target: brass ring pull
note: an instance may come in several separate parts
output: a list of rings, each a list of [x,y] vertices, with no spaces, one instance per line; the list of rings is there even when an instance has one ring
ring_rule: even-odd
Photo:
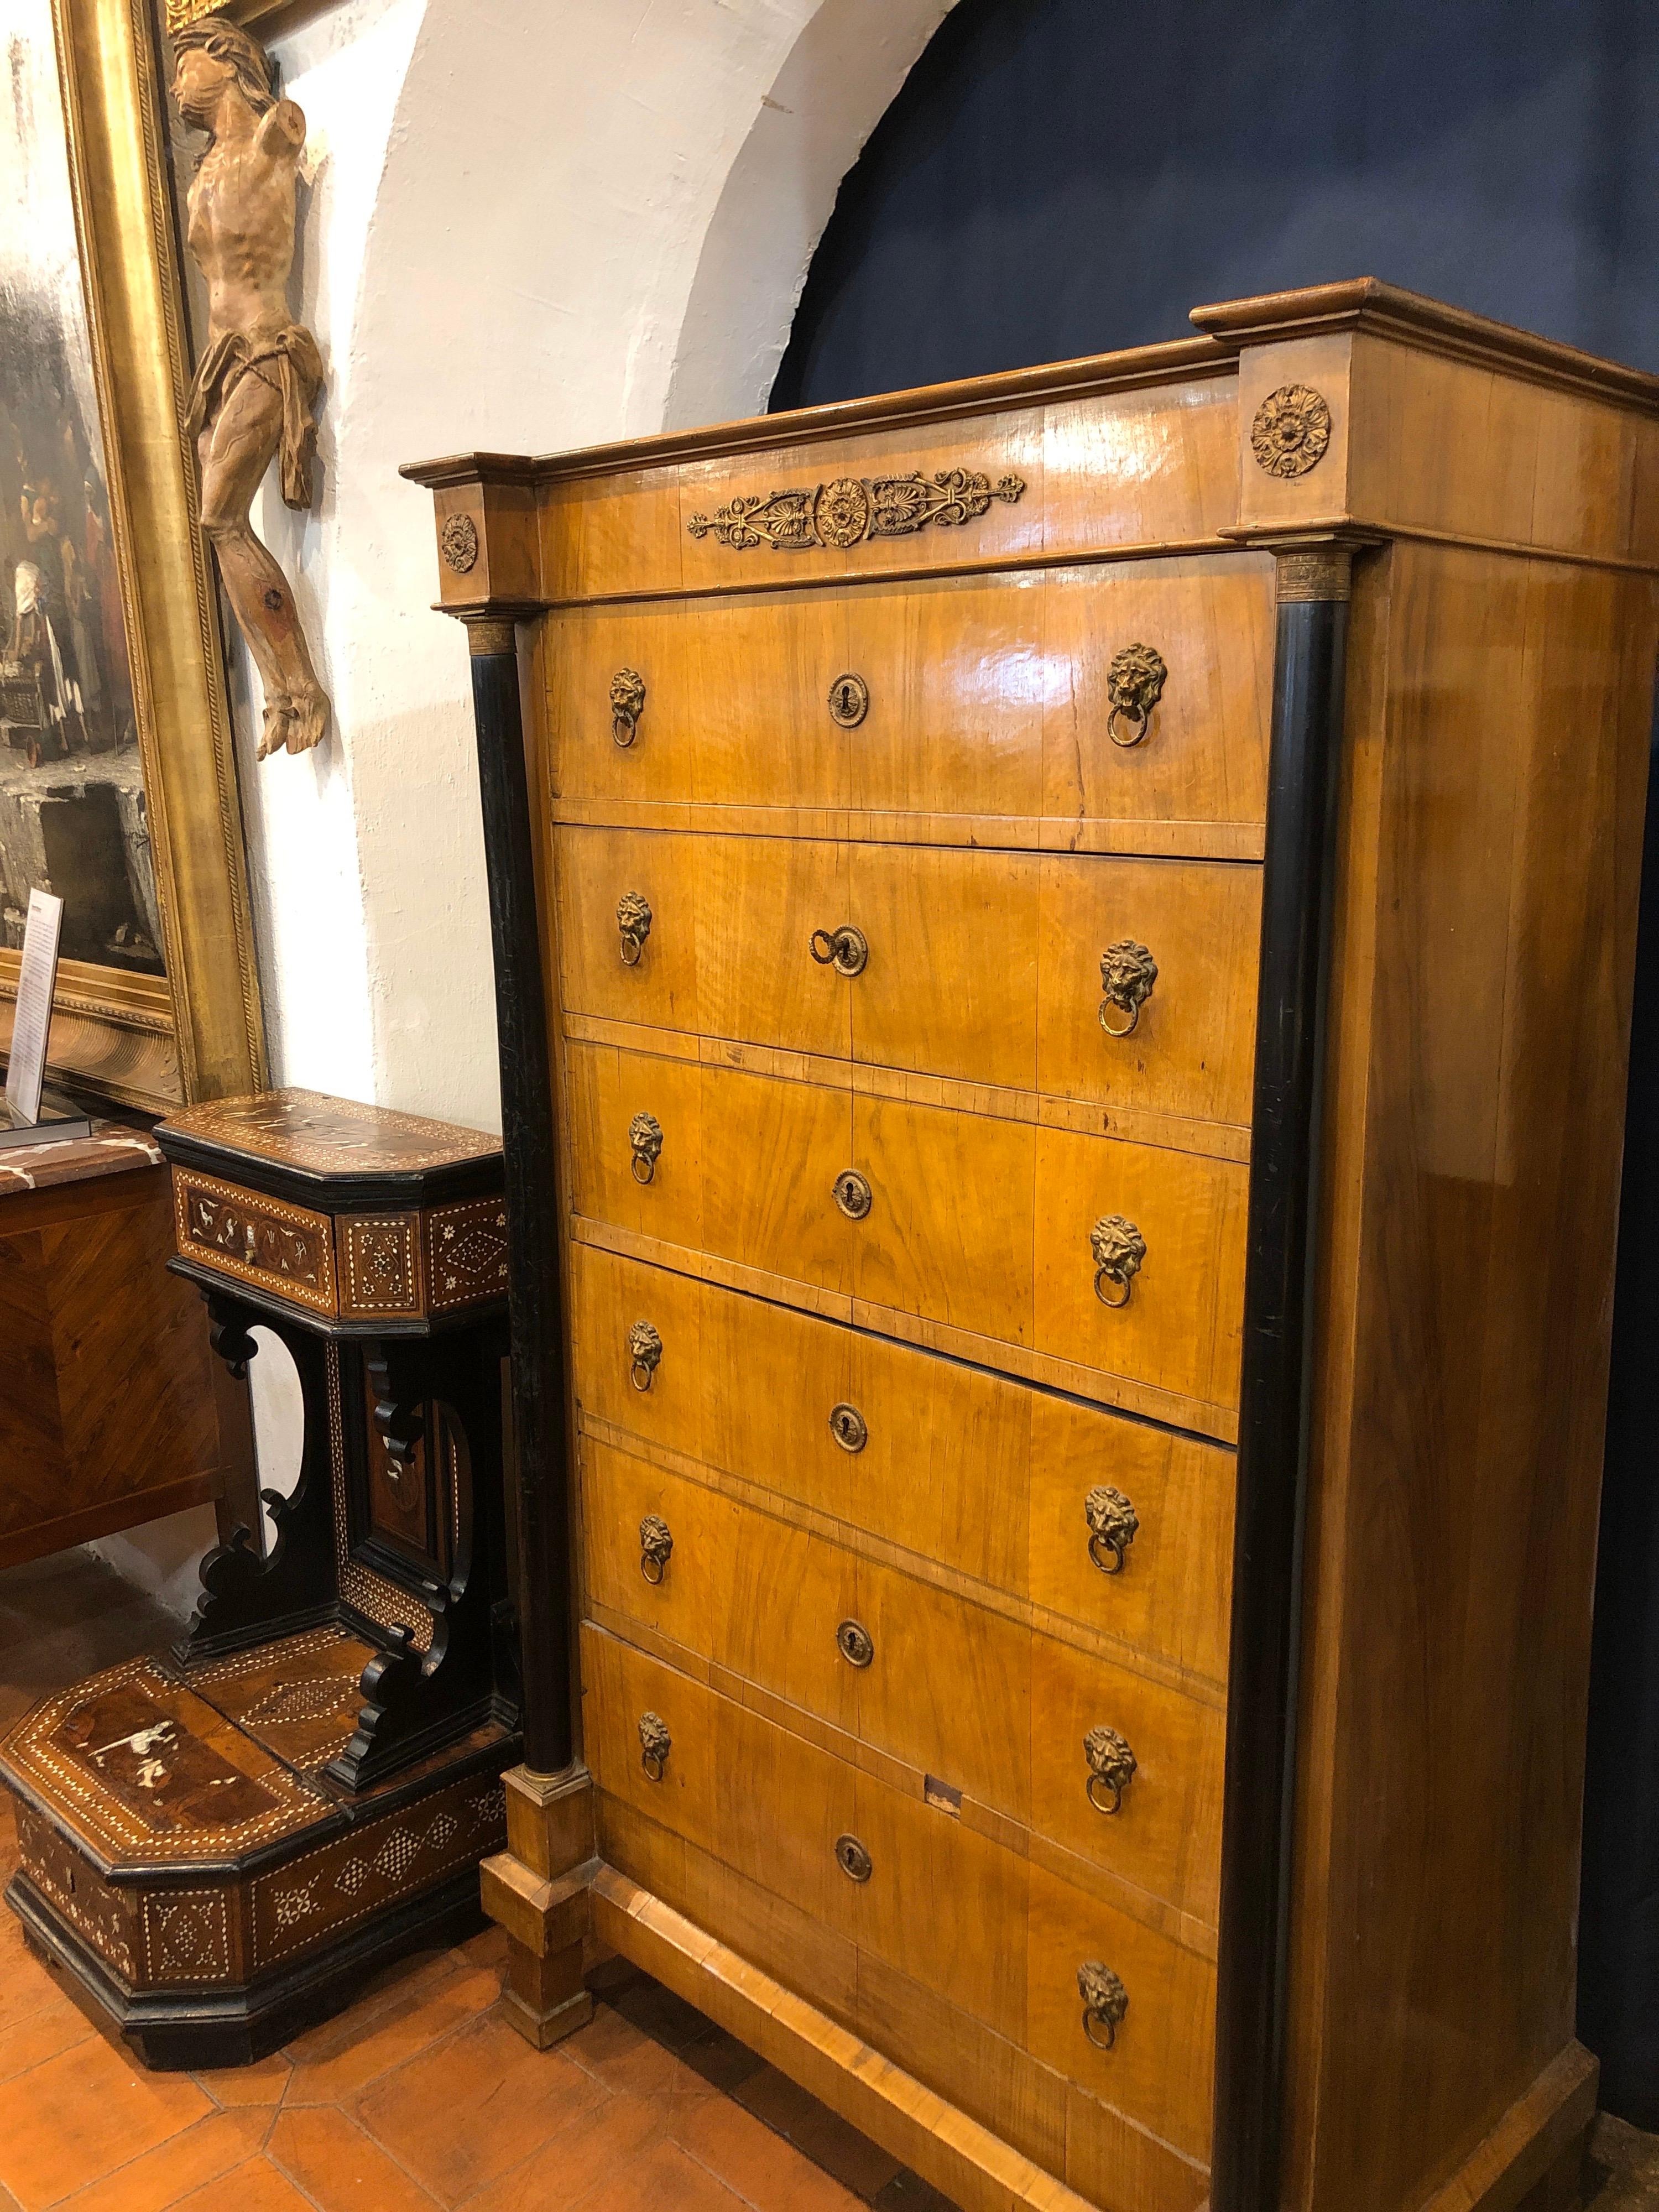
[[[633,745],[647,696],[645,684],[637,671],[624,667],[612,677],[610,690],[613,740],[620,749]]]
[[[1146,946],[1127,938],[1109,946],[1101,957],[1100,967],[1104,995],[1098,1012],[1101,1024],[1109,1036],[1121,1039],[1130,1036],[1137,1027],[1141,1008],[1152,992],[1158,973],[1157,963]],[[1109,1009],[1127,1016],[1127,1021],[1116,1027],[1108,1019]]]
[[[1122,1572],[1125,1554],[1138,1533],[1139,1523],[1134,1507],[1124,1492],[1104,1484],[1090,1489],[1083,1504],[1090,1534],[1088,1547],[1090,1559],[1103,1574],[1115,1575]]]
[[[867,1850],[858,1838],[849,1834],[844,1834],[837,1838],[835,1849],[836,1861],[843,1873],[855,1883],[862,1884],[870,1881],[872,1872],[872,1862]]]
[[[627,891],[619,898],[616,910],[620,935],[620,955],[623,964],[632,966],[638,964],[652,926],[652,910],[646,898],[639,892]]]
[[[868,963],[869,950],[867,940],[860,931],[852,925],[844,925],[832,932],[821,928],[812,931],[808,947],[814,961],[822,965],[833,965],[837,973],[848,979],[861,974]]]
[[[1091,1729],[1082,1741],[1089,1771],[1085,1789],[1091,1803],[1102,1814],[1116,1815],[1121,1810],[1123,1792],[1137,1771],[1138,1762],[1131,1746],[1119,1732],[1103,1723]]]
[[[831,1409],[828,1420],[835,1440],[848,1453],[854,1455],[862,1451],[867,1441],[868,1432],[866,1421],[856,1407],[846,1403],[839,1403]]]
[[[655,1165],[663,1148],[664,1134],[660,1123],[649,1112],[640,1112],[634,1116],[629,1126],[629,1136],[632,1156],[631,1170],[635,1180],[641,1184],[649,1184],[653,1179]]]
[[[1109,664],[1106,682],[1109,708],[1107,732],[1112,742],[1125,750],[1143,742],[1170,672],[1166,664],[1154,647],[1135,642],[1122,648]]]
[[[874,1654],[873,1639],[862,1624],[849,1619],[840,1622],[836,1633],[837,1644],[842,1655],[855,1669],[867,1668],[872,1663]]]
[[[1147,1244],[1138,1226],[1121,1215],[1114,1215],[1098,1219],[1091,1232],[1091,1244],[1096,1265],[1095,1290],[1102,1303],[1115,1310],[1126,1306],[1132,1293],[1133,1283],[1146,1256]],[[1108,1285],[1119,1295],[1109,1295]]]
[[[869,690],[865,680],[855,672],[848,672],[837,677],[832,684],[828,696],[829,709],[832,720],[840,728],[850,730],[860,726],[867,714],[869,705]]]
[[[639,1528],[641,1572],[647,1583],[656,1585],[662,1583],[675,1541],[667,1523],[659,1516],[653,1514],[642,1517]]]
[[[867,1180],[857,1171],[849,1170],[838,1176],[832,1188],[835,1201],[841,1211],[850,1219],[860,1220],[867,1216],[872,1206],[872,1193]]]
[[[648,1711],[641,1715],[638,1723],[638,1733],[641,1748],[641,1763],[647,1778],[659,1784],[663,1778],[666,1763],[672,1749],[672,1736],[667,1724],[659,1714]]]
[[[1114,2049],[1116,2029],[1126,2015],[1128,2006],[1127,1991],[1119,1977],[1101,1961],[1086,1961],[1078,1968],[1077,1983],[1084,2005],[1082,2025],[1089,2041],[1097,2049],[1107,2052]]]
[[[655,1371],[662,1358],[663,1346],[659,1333],[648,1322],[638,1321],[630,1328],[628,1341],[630,1366],[630,1379],[635,1389],[642,1393],[651,1389]]]

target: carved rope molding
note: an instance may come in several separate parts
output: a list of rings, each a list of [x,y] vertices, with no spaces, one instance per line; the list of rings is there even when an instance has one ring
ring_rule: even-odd
[[[1012,473],[993,483],[983,472],[956,468],[927,477],[921,472],[890,477],[836,479],[826,484],[735,496],[712,516],[694,514],[686,526],[697,540],[711,533],[722,544],[738,551],[767,544],[775,550],[846,550],[870,538],[908,536],[931,525],[957,527],[987,514],[994,500],[1015,504],[1028,488],[1024,479]]]

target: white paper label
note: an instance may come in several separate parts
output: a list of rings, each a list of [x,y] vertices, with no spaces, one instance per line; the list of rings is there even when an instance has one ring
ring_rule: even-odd
[[[4,1097],[14,1123],[34,1124],[38,1120],[46,1065],[64,904],[63,899],[37,889],[30,893]]]

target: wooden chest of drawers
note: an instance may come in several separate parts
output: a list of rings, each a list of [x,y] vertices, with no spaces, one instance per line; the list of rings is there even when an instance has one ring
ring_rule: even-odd
[[[1501,2212],[1565,2189],[1594,2100],[1594,2063],[1573,2039],[1573,1908],[1589,1604],[1641,812],[1659,611],[1659,383],[1365,283],[1200,311],[1183,344],[538,462],[477,454],[408,471],[435,490],[443,605],[470,626],[497,959],[514,1260],[528,1751],[485,1900],[509,1929],[522,2023],[549,2041],[582,2017],[582,1940],[623,1948],[890,2145],[966,2207],[1097,2205],[1109,2212]]]

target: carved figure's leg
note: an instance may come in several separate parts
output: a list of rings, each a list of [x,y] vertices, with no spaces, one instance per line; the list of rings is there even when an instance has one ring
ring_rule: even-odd
[[[296,754],[319,744],[327,727],[330,704],[316,678],[289,581],[274,557],[254,534],[249,518],[252,500],[280,445],[283,412],[281,393],[255,372],[244,375],[199,441],[203,483],[202,526],[215,550],[234,617],[260,672],[266,696],[259,758],[283,747]]]

